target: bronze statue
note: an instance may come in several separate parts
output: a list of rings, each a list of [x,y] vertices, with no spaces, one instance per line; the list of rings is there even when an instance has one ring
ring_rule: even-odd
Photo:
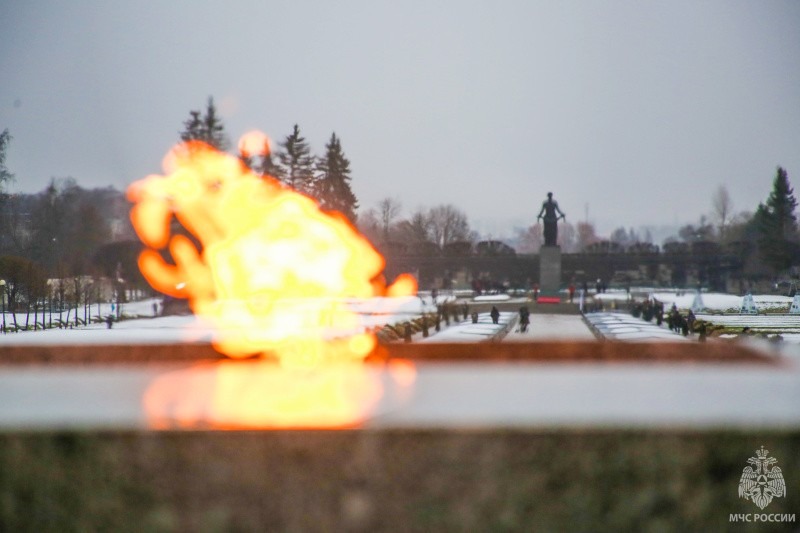
[[[565,220],[565,214],[561,212],[556,201],[552,199],[553,193],[549,191],[547,195],[548,199],[543,204],[537,219],[543,219],[544,223],[544,232],[545,246],[557,246],[557,221],[560,218]]]

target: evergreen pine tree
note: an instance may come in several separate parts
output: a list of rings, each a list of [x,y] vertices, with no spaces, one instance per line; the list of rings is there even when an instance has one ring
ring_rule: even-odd
[[[262,177],[268,176],[280,181],[283,174],[283,170],[280,165],[274,161],[270,140],[264,137],[264,144],[256,150],[254,146],[245,146],[253,141],[249,138],[243,147],[240,143],[240,154],[239,158],[246,167],[250,169],[253,173]],[[251,150],[256,153],[250,153]]]
[[[13,233],[10,226],[11,219],[7,205],[8,199],[8,195],[6,192],[6,185],[14,180],[14,176],[8,169],[5,164],[7,147],[12,137],[7,128],[0,133],[0,249],[4,248],[8,243],[9,237]]]
[[[2,194],[4,190],[4,186],[9,182],[13,180],[14,176],[7,168],[5,164],[6,155],[6,151],[9,143],[12,138],[7,128],[0,133],[0,194]]]
[[[793,212],[797,206],[797,201],[794,196],[793,191],[789,183],[788,175],[785,169],[778,167],[776,177],[773,184],[773,189],[767,201],[766,205],[774,220],[774,224],[777,238],[784,239],[789,239],[793,237],[796,231],[796,217]]]
[[[184,122],[184,131],[180,132],[180,136],[183,141],[197,140],[202,141],[221,151],[225,151],[229,148],[230,144],[226,134],[224,130],[224,126],[214,104],[213,97],[209,97],[204,115],[198,110],[190,111],[190,118]]]
[[[200,111],[193,110],[189,112],[191,117],[184,122],[184,130],[180,134],[180,138],[185,142],[193,140],[204,140],[204,136],[202,130],[202,120]]]
[[[797,254],[796,235],[797,231],[795,211],[797,203],[788,180],[787,172],[783,168],[778,167],[772,190],[765,204],[759,204],[753,220],[758,232],[758,238],[759,250],[766,263],[778,271],[788,268]]]
[[[250,169],[253,173],[262,177],[268,176],[281,182],[284,175],[282,167],[275,162],[271,153],[266,153],[268,154],[257,156],[248,156],[240,155],[239,158],[246,167]]]
[[[299,126],[295,124],[292,132],[281,144],[282,151],[278,154],[279,160],[283,168],[280,176],[276,176],[284,183],[296,191],[308,195],[313,195],[315,189],[313,167],[314,158],[310,154],[310,149],[304,137],[300,135]]]
[[[262,176],[270,176],[278,180],[282,181],[284,174],[283,168],[275,162],[271,153],[268,153],[261,157],[261,162],[258,168],[258,170]]]
[[[317,162],[318,179],[316,185],[316,194],[322,209],[339,212],[345,215],[353,224],[356,220],[356,210],[358,206],[357,200],[350,186],[350,163],[343,153],[340,141],[334,132],[326,146],[326,155]]]

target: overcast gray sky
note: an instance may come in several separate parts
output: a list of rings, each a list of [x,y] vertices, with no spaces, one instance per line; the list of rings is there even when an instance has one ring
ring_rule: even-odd
[[[728,185],[736,210],[752,209],[767,197],[777,165],[785,167],[794,186],[800,185],[800,1],[543,2],[526,1],[288,2],[79,1],[63,2],[0,0],[0,130],[8,127],[13,136],[6,164],[18,177],[12,191],[40,191],[52,177],[73,176],[85,187],[112,185],[120,188],[160,168],[162,156],[176,141],[190,110],[203,108],[209,94],[215,97],[232,140],[255,127],[279,142],[296,122],[318,155],[334,130],[352,164],[352,185],[364,209],[389,195],[402,201],[406,215],[416,207],[448,202],[462,208],[482,231],[510,235],[512,226],[530,224],[550,189],[571,221],[590,219],[606,234],[616,227],[693,222],[710,210],[710,196],[721,183]]]

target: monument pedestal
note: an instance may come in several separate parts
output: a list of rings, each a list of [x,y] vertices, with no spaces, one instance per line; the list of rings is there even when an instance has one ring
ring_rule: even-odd
[[[539,284],[541,296],[550,297],[558,297],[561,284],[561,251],[559,246],[542,246],[539,253],[540,263],[540,277]]]

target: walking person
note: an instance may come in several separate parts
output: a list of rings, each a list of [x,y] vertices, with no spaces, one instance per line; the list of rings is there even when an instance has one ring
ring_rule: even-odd
[[[693,334],[694,330],[694,326],[696,319],[696,317],[692,310],[690,309],[687,316],[686,321],[687,319],[688,332]]]
[[[530,321],[529,316],[529,310],[527,306],[522,306],[519,310],[520,321],[519,330],[522,334],[523,333],[527,332],[529,325]]]
[[[490,313],[491,318],[493,322],[493,324],[498,324],[499,322],[499,315],[500,315],[499,311],[496,306],[493,306]]]

